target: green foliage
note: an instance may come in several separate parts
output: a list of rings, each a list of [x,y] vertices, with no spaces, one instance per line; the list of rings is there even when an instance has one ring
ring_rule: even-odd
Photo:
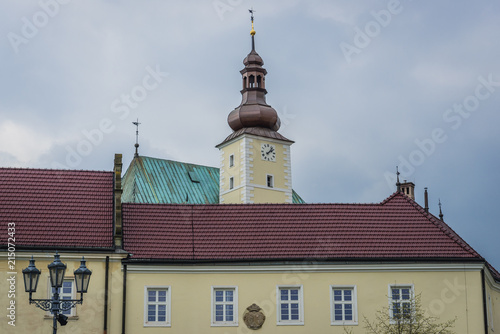
[[[440,324],[438,317],[429,316],[422,307],[421,300],[421,296],[417,295],[411,302],[409,308],[402,309],[398,314],[391,317],[390,307],[386,307],[380,310],[376,311],[375,320],[371,322],[365,315],[363,321],[366,334],[456,334],[452,329],[456,319],[450,320]],[[345,334],[352,334],[354,329],[344,327]]]

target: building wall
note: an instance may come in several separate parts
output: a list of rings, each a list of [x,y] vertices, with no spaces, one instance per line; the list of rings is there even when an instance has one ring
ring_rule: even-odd
[[[220,203],[292,203],[292,190],[290,145],[280,141],[248,135],[242,135],[237,140],[227,143],[226,146],[220,147],[221,160],[220,171]],[[266,161],[261,158],[261,146],[264,142],[274,145],[276,153],[276,161]],[[274,185],[272,189],[267,186],[267,175],[273,175]],[[233,177],[234,183],[234,190],[229,189],[229,177]],[[234,167],[229,165],[230,155],[234,155]]]
[[[486,294],[486,301],[488,328],[488,333],[492,334],[500,332],[500,284],[496,284],[493,280],[491,276],[487,270],[485,274],[486,278],[485,286]]]
[[[34,299],[49,299],[49,274],[47,265],[53,261],[54,252],[41,253],[21,252],[16,252],[15,270],[11,270],[8,266],[7,252],[0,252],[0,261],[0,303],[4,312],[0,326],[0,333],[23,333],[44,334],[52,332],[52,315],[40,309],[33,304],[29,305],[29,294],[25,292],[22,270],[29,265],[29,258],[34,255],[36,267],[42,271],[39,281],[37,291],[33,296]],[[87,261],[86,265],[92,272],[88,293],[84,294],[84,300],[82,305],[77,305],[75,317],[70,317],[66,326],[62,327],[58,324],[58,333],[86,334],[103,333],[104,322],[105,270],[105,262],[106,254],[98,253],[82,254],[66,253],[62,252],[60,256],[62,262],[67,264],[65,278],[73,278],[73,271],[79,267],[81,256],[84,255]],[[112,309],[117,310],[121,307],[122,285],[121,259],[122,255],[107,254],[110,258],[109,273],[108,329],[118,334],[122,323],[115,313],[111,319]],[[11,320],[6,317],[11,300],[15,300],[15,328],[7,323]],[[15,275],[15,295],[11,298],[7,295],[10,285],[7,279]],[[75,299],[79,299],[79,295],[75,295]],[[13,271],[17,274],[9,274]]]
[[[388,307],[389,284],[413,285],[416,295],[421,293],[422,305],[429,315],[438,317],[443,322],[457,317],[454,330],[459,334],[471,334],[484,333],[484,316],[482,308],[482,291],[480,267],[471,265],[466,268],[462,265],[422,266],[413,265],[359,266],[307,266],[298,267],[197,267],[153,267],[129,266],[127,290],[127,310],[126,325],[128,333],[251,333],[242,320],[245,308],[255,303],[262,308],[267,320],[258,333],[312,333],[343,332],[342,326],[331,325],[330,285],[356,286],[357,298],[358,325],[350,326],[355,334],[364,332],[363,316],[373,321],[375,311]],[[238,327],[211,327],[211,286],[238,286]],[[171,326],[167,328],[159,327],[144,327],[144,286],[169,286],[171,295]],[[304,325],[277,325],[276,288],[280,286],[301,285],[303,290]]]

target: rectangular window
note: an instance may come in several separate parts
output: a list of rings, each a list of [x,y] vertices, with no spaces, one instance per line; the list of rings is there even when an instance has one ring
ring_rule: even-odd
[[[63,284],[61,288],[58,288],[59,298],[62,301],[66,300],[75,299],[75,294],[74,279],[64,279]],[[63,314],[67,316],[72,316],[76,315],[76,308],[71,308],[70,310],[66,310],[61,312]],[[49,283],[51,294],[48,298],[52,298],[54,293],[55,293],[55,289],[50,286],[50,280],[49,278]],[[63,306],[65,305],[60,305]]]
[[[145,299],[144,322],[144,326],[170,326],[170,287],[149,287],[145,286]]]
[[[233,167],[234,165],[234,154],[231,154],[229,157],[229,167]]]
[[[413,291],[413,285],[389,285],[390,311],[391,319],[395,320],[406,319],[411,317],[411,308],[414,296]]]
[[[356,286],[338,286],[332,285],[330,290],[331,302],[331,325],[357,325],[357,305]]]
[[[229,189],[233,189],[234,187],[234,177],[230,177],[229,182]]]
[[[237,287],[212,287],[212,326],[238,326],[237,301]]]
[[[303,295],[302,286],[277,286],[277,325],[304,325],[303,312]]]
[[[274,187],[274,182],[273,175],[269,175],[268,173],[267,178],[267,187],[272,188]]]

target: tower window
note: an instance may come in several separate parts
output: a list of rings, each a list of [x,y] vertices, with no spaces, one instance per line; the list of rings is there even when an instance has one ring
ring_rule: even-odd
[[[259,74],[257,77],[257,87],[259,88],[261,87],[262,79],[262,78]]]
[[[229,167],[233,167],[234,165],[234,154],[231,154],[229,157]]]
[[[272,188],[274,187],[274,180],[273,175],[269,175],[268,173],[267,178],[267,187]]]
[[[250,75],[249,78],[249,88],[253,88],[255,83],[255,77],[254,75]]]
[[[234,187],[234,177],[230,177],[229,182],[229,189],[233,189]]]
[[[243,89],[247,88],[247,77],[245,77],[247,76],[243,77]]]

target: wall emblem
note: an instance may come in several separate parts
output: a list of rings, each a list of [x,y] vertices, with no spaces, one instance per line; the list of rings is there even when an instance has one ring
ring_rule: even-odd
[[[246,325],[249,329],[256,330],[261,328],[264,323],[266,318],[264,314],[261,312],[262,310],[259,306],[254,303],[246,309],[243,319]]]

